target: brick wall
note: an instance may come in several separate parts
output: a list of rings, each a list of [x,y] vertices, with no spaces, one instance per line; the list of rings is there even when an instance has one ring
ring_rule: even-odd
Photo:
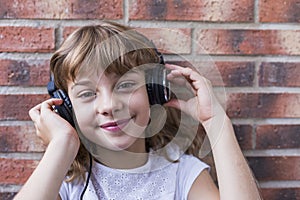
[[[49,71],[48,66],[51,55],[67,35],[77,27],[93,23],[103,19],[111,20],[135,27],[152,39],[165,55],[166,61],[184,64],[192,64],[210,79],[214,85],[217,93],[226,94],[225,105],[228,114],[232,119],[242,149],[261,186],[263,195],[267,200],[300,199],[300,29],[300,3],[295,0],[175,0],[101,0],[97,1],[85,0],[42,0],[38,1],[22,0],[0,0],[0,165],[0,199],[11,199],[28,177],[37,164],[45,148],[36,137],[33,125],[29,120],[28,111],[31,107],[48,97],[45,87],[48,80]]]

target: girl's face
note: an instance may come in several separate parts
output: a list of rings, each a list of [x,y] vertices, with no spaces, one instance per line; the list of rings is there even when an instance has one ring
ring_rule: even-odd
[[[88,76],[79,75],[74,82],[69,82],[68,85],[69,96],[73,105],[73,110],[76,116],[77,122],[81,131],[85,138],[100,146],[105,149],[114,151],[127,150],[136,152],[144,148],[144,132],[149,120],[150,111],[148,98],[145,83],[144,72],[136,70],[132,70],[121,76],[114,73],[107,74],[103,73],[94,73]]]

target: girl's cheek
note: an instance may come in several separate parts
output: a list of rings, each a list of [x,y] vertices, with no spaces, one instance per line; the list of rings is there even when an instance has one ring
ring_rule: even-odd
[[[93,114],[92,115],[93,110],[92,112],[93,107],[91,106],[74,106],[73,109],[73,111],[76,117],[77,121],[80,126],[82,125],[86,125],[84,124],[91,119]]]

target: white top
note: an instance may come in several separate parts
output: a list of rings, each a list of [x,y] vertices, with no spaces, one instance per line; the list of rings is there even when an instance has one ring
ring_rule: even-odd
[[[96,200],[100,199],[111,200],[169,200],[174,199],[183,200],[187,199],[189,191],[193,183],[200,173],[209,166],[194,156],[184,154],[179,158],[179,162],[168,162],[165,158],[150,151],[148,160],[145,165],[135,169],[125,170],[113,169],[96,162],[93,163],[92,174],[86,191],[83,197],[86,200]],[[85,182],[79,183],[74,181],[72,182],[63,182],[59,193],[62,199],[63,200],[78,200],[84,187]]]

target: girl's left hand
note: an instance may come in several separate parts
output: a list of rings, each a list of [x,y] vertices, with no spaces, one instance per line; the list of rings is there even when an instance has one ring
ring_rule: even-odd
[[[225,111],[224,110],[218,101],[213,92],[211,82],[196,71],[190,68],[186,68],[182,67],[176,65],[166,64],[166,68],[171,71],[167,77],[170,82],[180,86],[184,86],[190,90],[194,95],[194,96],[186,100],[180,99],[172,99],[164,105],[179,109],[186,113],[190,115],[195,119],[203,123],[210,120],[217,115],[224,115]]]

